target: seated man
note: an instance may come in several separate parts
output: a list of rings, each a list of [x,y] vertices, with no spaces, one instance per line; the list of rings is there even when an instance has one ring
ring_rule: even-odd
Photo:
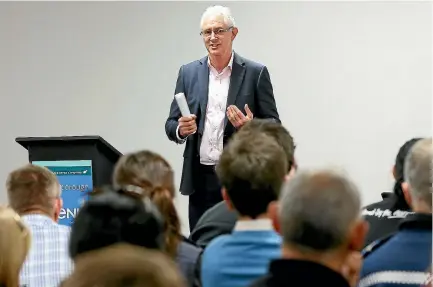
[[[200,247],[205,248],[211,240],[221,235],[231,233],[236,223],[237,215],[234,210],[229,210],[228,205],[223,201],[222,201],[204,213],[197,223],[190,235],[190,240]],[[294,156],[295,146],[293,138],[286,128],[279,123],[270,120],[260,119],[253,119],[242,127],[238,133],[263,133],[275,139],[277,142],[283,149],[288,162],[288,173],[295,171],[296,167]]]
[[[68,255],[68,244],[70,233],[70,227],[58,224],[58,220],[63,203],[61,199],[61,188],[56,175],[46,168],[29,164],[11,172],[6,182],[9,205],[20,215],[23,221],[30,231],[31,235],[31,245],[29,253],[20,272],[20,282],[22,286],[37,287],[56,286],[73,271],[73,263]]]
[[[402,189],[402,185],[404,182],[404,163],[408,153],[412,146],[421,138],[414,138],[405,142],[398,152],[392,172],[395,181],[392,194],[391,192],[382,193],[383,200],[364,207],[362,213],[369,224],[369,231],[365,243],[365,247],[376,240],[380,239],[396,232],[398,228],[400,221],[412,212],[404,197]]]
[[[306,171],[298,173],[286,184],[281,192],[279,213],[273,215],[274,225],[283,237],[282,258],[272,261],[269,267],[269,273],[253,283],[250,287],[280,287],[313,286],[352,287],[356,285],[362,260],[361,254],[358,250],[362,247],[368,227],[360,212],[361,202],[359,190],[348,178],[343,175],[330,170],[320,170],[316,171]]]
[[[405,164],[405,182],[402,187],[406,200],[415,213],[407,216],[400,224],[399,230],[396,234],[385,239],[374,242],[365,249],[365,259],[358,287],[392,287],[396,286],[417,287],[427,282],[429,275],[427,271],[431,266],[432,254],[432,170],[431,163],[433,159],[432,138],[419,140],[409,152]]]
[[[288,164],[283,150],[274,139],[262,133],[237,133],[224,150],[217,166],[217,174],[221,182],[223,198],[230,209],[236,210],[238,218],[232,234],[219,236],[209,243],[203,254],[201,268],[201,279],[203,287],[236,287],[248,285],[251,281],[265,273],[268,265],[271,260],[280,256],[280,250],[281,238],[274,230],[267,211],[276,208],[275,202],[278,198],[279,192],[288,169]]]

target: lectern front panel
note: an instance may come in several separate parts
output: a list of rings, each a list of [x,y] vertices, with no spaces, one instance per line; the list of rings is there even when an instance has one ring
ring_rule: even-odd
[[[93,189],[93,181],[92,177],[93,173],[91,160],[60,160],[56,161],[33,161],[32,164],[46,167],[56,175],[61,185],[63,205],[59,217],[59,224],[71,226],[82,204],[87,200],[89,192]]]

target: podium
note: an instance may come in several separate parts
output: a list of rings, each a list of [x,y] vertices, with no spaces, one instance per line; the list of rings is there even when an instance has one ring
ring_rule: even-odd
[[[60,183],[62,191],[63,206],[59,216],[59,223],[70,226],[79,210],[80,206],[86,201],[90,192],[96,187],[112,183],[112,175],[115,164],[122,154],[100,136],[66,136],[62,137],[19,137],[14,140],[28,151],[29,162],[36,165],[45,166],[56,175]]]

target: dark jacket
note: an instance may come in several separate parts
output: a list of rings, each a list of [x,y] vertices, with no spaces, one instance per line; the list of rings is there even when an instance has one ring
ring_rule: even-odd
[[[204,249],[208,244],[212,240],[218,236],[231,233],[235,225],[237,218],[236,212],[229,210],[227,205],[224,201],[217,204],[213,207],[206,211],[199,220],[193,230],[190,234],[189,239],[195,243],[198,246]]]
[[[359,287],[396,287],[400,286],[409,287],[418,287],[426,282],[429,275],[427,271],[430,270],[432,255],[432,214],[411,214],[405,219],[401,221],[398,232],[394,235],[372,243],[364,252],[365,258],[360,276]]]
[[[187,138],[185,149],[183,154],[184,160],[180,188],[180,192],[184,195],[190,195],[194,193],[193,181],[195,169],[194,168],[199,158],[199,149],[204,129],[208,96],[209,75],[208,56],[203,58],[182,66],[179,71],[178,77],[175,90],[175,94],[180,93],[184,93],[187,100],[190,112],[197,116],[197,132]],[[280,122],[276,105],[269,73],[267,67],[261,64],[246,59],[234,52],[234,57],[226,106],[235,105],[242,111],[244,111],[244,105],[248,105],[255,118],[270,119]],[[175,99],[173,99],[168,117],[165,124],[165,129],[167,137],[171,140],[179,144],[184,143],[177,138],[176,132],[178,125],[178,120],[182,115]],[[236,130],[226,116],[224,123],[224,128],[223,141],[225,145]]]
[[[325,266],[309,261],[295,260],[283,259],[279,259],[271,262],[269,270],[269,274],[259,279],[248,287],[316,287],[322,286],[343,287],[350,287],[348,281],[340,274]]]
[[[366,238],[365,245],[366,246],[376,240],[387,236],[396,232],[401,221],[403,219],[408,215],[412,213],[402,194],[398,194],[389,192],[387,193],[382,193],[383,200],[369,205],[363,208],[362,213],[364,217],[369,224],[369,231]]]

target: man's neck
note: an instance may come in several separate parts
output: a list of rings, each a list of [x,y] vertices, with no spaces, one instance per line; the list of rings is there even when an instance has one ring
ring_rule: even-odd
[[[426,214],[432,214],[432,207],[428,204],[424,202],[420,201],[414,201],[413,204],[413,212],[417,213]]]
[[[251,221],[256,220],[265,219],[269,220],[270,219],[268,215],[269,214],[262,214],[258,216],[254,218],[253,218],[249,216],[241,215],[238,217],[238,221]]]
[[[324,253],[312,252],[310,253],[297,251],[295,247],[291,247],[286,245],[284,245],[282,249],[282,257],[286,259],[298,260],[302,260],[314,262],[320,264],[329,268],[339,273],[341,273],[342,268],[346,258],[346,252],[341,251],[337,250],[333,252]]]
[[[231,51],[228,55],[216,56],[209,55],[210,63],[219,73],[226,67],[227,67],[231,59],[232,54]]]

